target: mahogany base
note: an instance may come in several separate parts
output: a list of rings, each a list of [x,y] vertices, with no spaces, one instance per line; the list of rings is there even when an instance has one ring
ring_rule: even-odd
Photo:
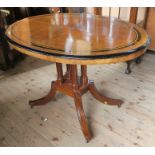
[[[40,105],[44,105],[50,101],[55,95],[57,91],[59,91],[65,94],[74,98],[75,105],[78,117],[81,127],[81,128],[87,143],[91,138],[92,136],[90,130],[88,126],[87,120],[85,115],[82,103],[82,95],[88,91],[98,100],[105,104],[113,105],[117,105],[119,108],[123,102],[122,100],[116,99],[112,99],[105,96],[98,92],[92,80],[88,80],[87,75],[87,66],[83,65],[81,67],[81,75],[82,76],[78,77],[77,70],[77,65],[65,65],[67,66],[67,70],[65,74],[66,75],[63,75],[62,66],[62,64],[58,63],[56,63],[57,71],[57,80],[53,82],[52,83],[50,92],[44,97],[40,99],[28,102],[32,109],[32,107]]]

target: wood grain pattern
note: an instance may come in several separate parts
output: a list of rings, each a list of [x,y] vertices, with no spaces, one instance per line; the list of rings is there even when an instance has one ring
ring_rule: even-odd
[[[44,57],[49,57],[51,56],[55,58],[49,61],[55,61],[59,57],[65,61],[69,58],[73,60],[76,64],[79,63],[79,58],[84,65],[86,59],[93,59],[97,62],[101,57],[104,64],[104,60],[107,61],[105,58],[116,58],[114,57],[120,58],[126,54],[131,55],[138,50],[143,49],[147,46],[148,37],[145,31],[141,28],[135,25],[113,18],[104,17],[87,14],[57,14],[55,15],[46,15],[38,16],[30,18],[26,18],[22,20],[17,22],[10,26],[6,33],[9,42],[17,49],[27,50],[29,54],[34,55],[38,53]],[[119,60],[122,61],[122,59]]]

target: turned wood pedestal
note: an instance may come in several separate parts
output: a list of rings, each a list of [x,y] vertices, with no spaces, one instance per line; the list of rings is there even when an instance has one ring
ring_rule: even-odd
[[[44,97],[40,99],[28,102],[30,103],[31,108],[35,106],[42,105],[44,105],[50,101],[55,95],[57,90],[65,94],[74,98],[75,104],[76,109],[78,118],[81,126],[82,131],[87,142],[92,138],[91,133],[88,127],[87,119],[86,118],[83,107],[82,102],[82,95],[88,91],[98,100],[105,104],[113,105],[117,105],[119,108],[123,102],[122,100],[116,99],[112,99],[105,96],[98,92],[92,80],[88,80],[87,73],[87,66],[85,65],[81,65],[81,75],[80,77],[78,76],[77,65],[66,65],[66,72],[63,76],[63,73],[62,64],[58,63],[56,63],[57,73],[57,80],[52,82],[50,92]]]

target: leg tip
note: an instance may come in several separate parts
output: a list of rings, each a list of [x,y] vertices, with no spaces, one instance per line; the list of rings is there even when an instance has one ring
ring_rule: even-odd
[[[122,104],[118,104],[118,108],[120,108]]]
[[[137,58],[135,62],[137,63],[135,64],[140,64],[142,60],[140,59],[142,58]]]
[[[29,105],[31,109],[34,107],[34,106],[31,101],[29,101]]]
[[[120,100],[120,103],[118,103],[118,107],[119,109],[122,105],[123,103],[124,102]]]
[[[130,74],[131,72],[131,70],[127,69],[125,70],[125,74]]]
[[[91,139],[91,137],[89,137],[85,139],[86,143],[88,143]]]

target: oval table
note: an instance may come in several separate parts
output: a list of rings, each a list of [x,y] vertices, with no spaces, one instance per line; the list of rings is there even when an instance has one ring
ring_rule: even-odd
[[[91,139],[92,135],[88,126],[82,103],[82,95],[88,91],[98,100],[105,104],[121,106],[123,102],[122,100],[109,98],[98,92],[92,80],[88,80],[87,73],[87,65],[98,64],[107,64],[128,61],[137,58],[145,53],[148,43],[148,37],[145,31],[141,28],[133,24],[122,21],[118,19],[88,14],[63,14],[49,14],[31,17],[18,21],[11,25],[9,27],[6,32],[6,36],[9,43],[12,47],[18,51],[31,56],[56,63],[57,75],[57,80],[51,83],[51,91],[44,97],[34,101],[30,101],[29,103],[31,107],[48,103],[55,95],[57,91],[59,91],[74,98],[76,110],[83,134],[87,142]],[[77,65],[81,65],[81,73],[78,77]],[[62,64],[66,64],[66,71],[64,72],[62,68]]]

